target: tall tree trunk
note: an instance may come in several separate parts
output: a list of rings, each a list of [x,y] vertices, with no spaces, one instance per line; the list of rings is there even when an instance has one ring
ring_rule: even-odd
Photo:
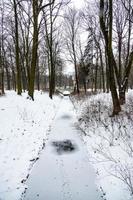
[[[40,78],[39,65],[39,61],[38,63],[39,59],[37,59],[37,65],[36,78],[37,90],[40,91]]]
[[[49,45],[49,49],[50,61],[50,65],[51,71],[50,69],[51,74],[50,75],[50,86],[49,97],[52,99],[54,92],[55,87],[54,89],[55,83],[54,84],[55,80],[54,67],[53,48],[53,9],[51,4],[50,6],[50,32]],[[50,4],[51,2],[51,0],[50,0]]]
[[[2,94],[6,93],[5,92],[4,85],[4,66],[2,69],[1,79],[2,81]]]
[[[4,65],[2,55],[2,46],[0,42],[0,94],[4,94]]]
[[[128,9],[128,19],[129,17],[128,24],[128,37],[127,50],[127,54],[125,64],[125,69],[127,65],[128,64],[128,60],[130,52],[130,48],[131,34],[131,30],[132,26],[131,22],[132,24],[131,19],[132,14],[131,11],[132,13],[131,4],[131,0],[129,0],[128,5],[129,3],[128,7],[129,11]]]
[[[130,49],[131,33],[131,27],[132,29],[131,20],[131,15],[132,15],[131,11],[132,13],[131,8],[131,0],[129,0],[128,11],[129,22],[127,23],[129,23],[128,26],[128,37],[127,50],[127,54],[125,62],[125,67],[124,76],[122,80],[121,79],[121,84],[119,88],[119,95],[120,103],[121,105],[125,104],[126,100],[125,95],[126,97],[126,90],[128,86],[128,82],[129,76],[131,69],[133,61],[133,49],[131,53],[130,54]]]
[[[97,82],[98,68],[98,50],[97,52],[96,59],[95,72],[95,84],[94,82],[95,87],[94,91],[97,92]]]
[[[12,87],[16,92],[16,77],[14,68],[12,68]]]
[[[30,75],[29,86],[28,90],[29,88],[28,95],[32,98],[30,99],[34,100],[34,90],[35,74],[37,62],[37,57],[38,41],[38,15],[39,11],[38,8],[39,10],[38,5],[38,1],[34,0],[33,0],[32,4],[33,12],[33,37],[32,52],[32,58],[31,62]]]
[[[108,66],[108,57],[107,57],[107,53],[105,49],[105,61],[106,61],[106,92],[109,93],[109,85],[110,83],[109,83],[109,66]],[[106,48],[105,48],[106,49]]]
[[[22,79],[23,87],[24,93],[26,89],[27,91],[28,86],[26,72],[25,67],[23,65],[22,72]]]
[[[79,95],[80,90],[79,92],[79,80],[78,75],[77,62],[75,51],[74,41],[74,37],[72,43],[73,57],[74,55],[74,61],[75,75],[76,87],[76,91]]]
[[[16,57],[16,61],[17,75],[17,94],[20,95],[21,95],[22,91],[21,78],[21,70],[20,66],[19,51],[19,41],[18,26],[18,17],[17,8],[17,4],[15,0],[14,1],[14,11],[15,25],[15,40],[16,44],[15,42]]]
[[[103,57],[102,56],[101,47],[99,50],[100,56],[101,70],[102,81],[103,85],[102,86],[103,92],[105,92],[105,83],[104,70]]]
[[[54,74],[53,64],[51,63],[52,64],[51,67],[51,73],[49,78],[50,80],[49,94],[49,96],[52,100],[53,97],[54,91],[54,81],[55,81],[54,77],[55,79]]]
[[[121,84],[122,78],[122,70],[121,57],[122,43],[122,39],[120,34],[118,41],[119,39],[118,43],[118,47],[119,57],[119,78]]]
[[[127,66],[125,70],[125,72],[121,87],[119,91],[119,95],[120,103],[121,105],[125,104],[125,95],[128,84],[129,75],[130,73],[133,62],[133,51],[132,51],[129,56],[129,60]]]
[[[105,45],[108,58],[109,74],[110,89],[113,103],[113,115],[117,115],[121,110],[120,104],[116,88],[116,86],[114,74],[113,58],[112,47],[112,31],[113,15],[113,9],[112,0],[109,0],[109,30],[107,33],[107,28],[105,24],[104,17],[104,0],[100,0],[100,26],[104,36],[105,41]]]
[[[108,49],[108,56],[109,64],[110,80],[110,87],[113,103],[113,115],[114,115],[118,114],[121,110],[120,103],[119,101],[117,92],[116,87],[115,79],[114,74],[113,59],[112,54],[113,56],[112,51],[112,32],[113,16],[113,0],[109,0],[109,34]]]
[[[50,22],[50,32],[48,32],[48,27],[46,14],[47,13],[43,12],[44,18],[45,27],[46,35],[46,39],[48,50],[48,61],[49,77],[49,96],[52,100],[53,96],[53,95],[55,91],[55,66],[54,62],[53,47],[53,7],[52,2],[53,1],[49,0],[50,5],[49,3],[50,14],[49,18]]]
[[[6,72],[7,84],[7,90],[10,90],[11,89],[10,84],[10,73],[6,64],[5,68]]]
[[[26,39],[26,46],[25,57],[26,67],[27,81],[27,88],[29,92],[30,78],[30,68],[29,55],[30,54],[29,47],[29,40],[28,42],[29,39],[27,34]]]
[[[121,110],[120,104],[116,88],[116,86],[114,74],[113,60],[112,55],[112,32],[113,16],[113,0],[109,0],[109,34],[108,49],[108,56],[109,64],[110,80],[110,87],[113,103],[113,115],[114,115],[118,114]]]

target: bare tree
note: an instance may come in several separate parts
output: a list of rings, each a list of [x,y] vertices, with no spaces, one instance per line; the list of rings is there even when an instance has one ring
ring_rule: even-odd
[[[105,42],[105,46],[107,54],[108,59],[109,75],[109,79],[110,87],[113,103],[113,115],[114,115],[118,114],[121,110],[121,109],[117,92],[116,87],[114,72],[113,54],[112,49],[112,34],[113,16],[113,1],[111,0],[109,0],[108,8],[109,7],[108,11],[109,13],[107,17],[105,14],[105,4],[104,0],[100,0],[100,25],[104,38]],[[109,22],[107,25],[106,21],[108,20]],[[108,19],[107,18],[108,16]]]
[[[5,6],[3,0],[1,6],[0,11],[1,11],[0,15],[1,13],[1,26],[0,41],[0,85],[1,93],[4,94],[4,64],[5,60],[4,55],[5,57],[4,52],[5,52],[4,49],[4,39],[5,41],[4,34],[4,8]]]
[[[16,54],[15,58],[16,56],[16,60],[17,76],[17,91],[18,95],[21,95],[22,91],[21,75],[20,61],[19,48],[19,37],[18,22],[18,2],[17,0],[13,0],[14,15],[15,25],[15,48]]]
[[[65,41],[67,50],[70,56],[70,60],[73,62],[75,71],[76,90],[77,93],[79,93],[79,79],[78,75],[77,58],[77,54],[78,48],[77,50],[78,38],[78,33],[80,25],[80,18],[79,14],[77,10],[73,8],[69,8],[66,13],[64,17],[65,31]]]
[[[48,5],[50,6],[43,10],[43,14],[44,24],[45,33],[44,33],[47,50],[48,63],[49,75],[49,95],[51,99],[53,95],[55,90],[55,67],[57,54],[57,50],[59,50],[59,48],[58,48],[61,42],[61,38],[59,38],[60,34],[59,35],[61,23],[59,21],[58,24],[60,25],[57,25],[57,19],[59,18],[60,10],[64,8],[69,2],[68,0],[64,1],[65,0],[60,0],[58,1],[53,2],[55,3]],[[49,4],[51,1],[52,0],[49,0]]]
[[[28,93],[30,97],[34,100],[34,89],[35,75],[37,62],[37,58],[38,42],[39,32],[40,24],[38,24],[39,16],[40,12],[45,8],[53,4],[55,0],[50,0],[48,4],[43,4],[43,0],[41,0],[38,2],[35,0],[33,0],[32,4],[33,16],[33,34],[32,51],[30,72],[29,89]]]

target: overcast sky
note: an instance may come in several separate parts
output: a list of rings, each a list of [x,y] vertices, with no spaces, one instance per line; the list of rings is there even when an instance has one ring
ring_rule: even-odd
[[[80,9],[84,6],[84,0],[71,0],[71,7],[73,4],[75,8]],[[69,74],[70,73],[71,74],[72,73],[73,75],[74,71],[74,65],[72,63],[68,62],[66,62],[66,66],[64,70],[65,73]],[[82,43],[85,43],[87,35],[83,33],[83,37],[81,36]]]
[[[75,7],[79,9],[80,7],[81,9],[84,3],[84,0],[72,0],[72,2],[73,2]]]

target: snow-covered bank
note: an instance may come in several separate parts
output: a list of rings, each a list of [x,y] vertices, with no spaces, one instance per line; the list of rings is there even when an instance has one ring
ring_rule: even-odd
[[[12,91],[13,92],[6,92],[5,96],[0,97],[0,123],[1,121],[0,130],[0,200],[16,200],[20,199],[22,193],[25,189],[25,181],[30,169],[37,158],[39,152],[45,144],[50,126],[58,108],[61,100],[58,96],[55,96],[53,101],[48,96],[48,94],[42,94],[39,92],[35,92],[35,102],[27,99],[26,100],[27,94],[23,94],[22,96],[17,96],[16,93]]]
[[[85,98],[81,98],[73,97],[72,100],[76,108],[77,114],[79,121],[80,127],[83,131],[83,138],[84,142],[87,146],[88,151],[90,158],[90,162],[93,163],[95,170],[97,174],[97,182],[98,186],[103,192],[103,199],[110,200],[131,200],[133,197],[133,135],[133,92],[131,89],[127,95],[127,104],[122,107],[122,111],[119,116],[109,117],[112,110],[112,106],[110,94],[101,94],[90,96]]]

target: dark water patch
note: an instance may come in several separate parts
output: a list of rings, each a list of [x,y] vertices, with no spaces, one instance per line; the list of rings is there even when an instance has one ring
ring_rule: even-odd
[[[53,145],[56,151],[56,153],[58,153],[60,155],[66,153],[71,153],[77,150],[77,147],[71,140],[67,139],[66,140],[60,141],[53,141],[52,143],[52,147]]]
[[[71,115],[64,114],[66,115],[62,115],[61,118],[62,119],[71,119]]]

